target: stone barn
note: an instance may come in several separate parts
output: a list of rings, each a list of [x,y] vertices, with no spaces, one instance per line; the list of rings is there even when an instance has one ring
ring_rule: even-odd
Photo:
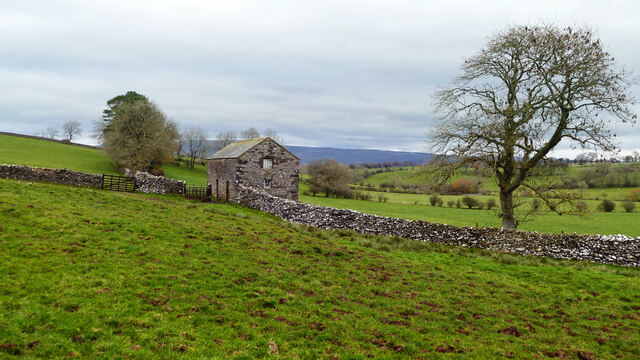
[[[235,201],[239,185],[261,189],[274,196],[294,200],[298,200],[299,176],[299,159],[282,146],[268,137],[249,140],[236,142],[225,147],[208,158],[208,184],[211,185],[212,195],[217,198]]]

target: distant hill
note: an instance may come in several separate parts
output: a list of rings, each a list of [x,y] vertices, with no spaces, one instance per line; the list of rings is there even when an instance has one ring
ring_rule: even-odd
[[[315,160],[328,159],[332,159],[344,164],[376,163],[397,161],[402,162],[407,161],[421,164],[430,159],[432,155],[427,153],[396,151],[360,149],[346,149],[327,147],[318,147],[294,146],[284,145],[288,150],[300,159],[302,164],[305,164]],[[208,140],[209,146],[214,149],[219,148],[218,140]]]
[[[433,156],[427,153],[396,151],[375,150],[363,149],[345,149],[326,147],[287,146],[285,147],[300,159],[302,163],[308,163],[312,161],[329,158],[344,164],[377,163],[384,162],[392,162],[397,161],[401,162],[408,161],[422,164]]]

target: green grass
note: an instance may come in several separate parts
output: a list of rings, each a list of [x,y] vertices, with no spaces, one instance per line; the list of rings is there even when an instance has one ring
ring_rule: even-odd
[[[106,154],[99,150],[86,148],[72,145],[42,140],[32,139],[12,136],[0,135],[0,164],[13,164],[26,165],[38,167],[57,168],[66,168],[72,170],[93,173],[118,174],[114,168],[111,160]]]
[[[179,162],[180,166],[174,165],[167,165],[163,166],[164,176],[175,179],[185,181],[190,185],[207,185],[207,170],[206,166],[199,165],[195,165],[194,169],[189,169],[185,163],[180,163]]]
[[[395,217],[411,220],[422,220],[460,226],[501,227],[501,222],[497,215],[496,211],[460,208],[447,208],[447,201],[456,201],[463,196],[441,196],[444,202],[444,207],[436,207],[429,205],[429,195],[424,195],[372,192],[372,201],[368,201],[348,199],[328,198],[323,196],[310,196],[300,195],[300,200],[311,204],[346,209],[350,209],[382,216]],[[623,234],[636,237],[640,235],[640,214],[637,209],[634,213],[624,213],[619,202],[615,211],[610,213],[595,211],[585,218],[565,214],[561,216],[551,212],[536,217],[532,220],[521,223],[518,229],[551,233],[610,234]],[[387,203],[376,201],[378,193],[388,197]],[[595,209],[600,201],[586,201],[590,208]],[[498,198],[490,196],[473,196],[485,202],[489,198]]]
[[[0,342],[0,357],[55,358],[74,356],[97,358],[305,358],[414,358],[447,359],[543,358],[547,355],[590,356],[597,358],[640,358],[640,270],[580,262],[527,257],[436,245],[388,237],[361,236],[349,231],[327,232],[283,222],[269,215],[231,205],[192,203],[175,196],[118,193],[52,184],[0,180]]]
[[[111,160],[103,151],[43,140],[4,135],[0,135],[0,164],[13,164],[60,169],[65,168],[72,170],[92,173],[119,174],[115,169]],[[191,185],[207,185],[206,166],[197,165],[193,170],[186,167],[182,162],[181,166],[167,165],[163,167],[166,177],[185,181]]]

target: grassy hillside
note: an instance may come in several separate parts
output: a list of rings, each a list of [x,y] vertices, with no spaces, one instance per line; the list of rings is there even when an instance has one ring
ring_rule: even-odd
[[[103,152],[98,150],[43,140],[4,135],[0,135],[0,164],[14,164],[53,168],[61,168],[92,173],[118,174],[110,158]],[[206,185],[206,166],[196,165],[195,169],[188,169],[183,162],[181,166],[167,165],[163,168],[167,177],[184,181],[192,185]]]
[[[109,157],[100,150],[92,149],[49,141],[25,138],[5,135],[0,135],[0,163],[5,164],[14,164],[53,168],[66,168],[72,170],[95,173],[117,174]]]
[[[230,205],[191,203],[174,196],[114,193],[102,190],[0,179],[0,298],[0,357],[57,358],[76,356],[110,358],[297,358],[412,358],[447,359],[544,358],[550,356],[590,358],[640,358],[640,270],[569,261],[559,261],[440,246],[386,237],[360,236],[348,231],[328,232],[285,223],[269,215]]]

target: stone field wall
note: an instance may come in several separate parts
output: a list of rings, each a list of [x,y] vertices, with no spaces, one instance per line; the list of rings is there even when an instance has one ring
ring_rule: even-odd
[[[19,165],[5,165],[0,165],[0,178],[5,178],[34,181],[59,183],[78,186],[101,187],[102,175],[81,172],[64,169],[58,169],[42,168]]]
[[[146,193],[167,194],[184,194],[184,188],[185,182],[168,178],[161,176],[155,176],[146,172],[142,172],[136,171],[135,173],[127,169],[125,171],[125,176],[133,177],[136,181],[136,190]]]
[[[237,196],[237,202],[250,208],[269,213],[291,222],[309,225],[324,229],[352,229],[361,234],[387,235],[456,246],[479,248],[508,253],[590,261],[594,262],[638,267],[640,262],[640,237],[633,238],[622,235],[605,236],[601,235],[551,234],[491,228],[457,227],[423,221],[413,221],[366,214],[351,210],[317,206],[274,197],[258,190],[242,187]]]

